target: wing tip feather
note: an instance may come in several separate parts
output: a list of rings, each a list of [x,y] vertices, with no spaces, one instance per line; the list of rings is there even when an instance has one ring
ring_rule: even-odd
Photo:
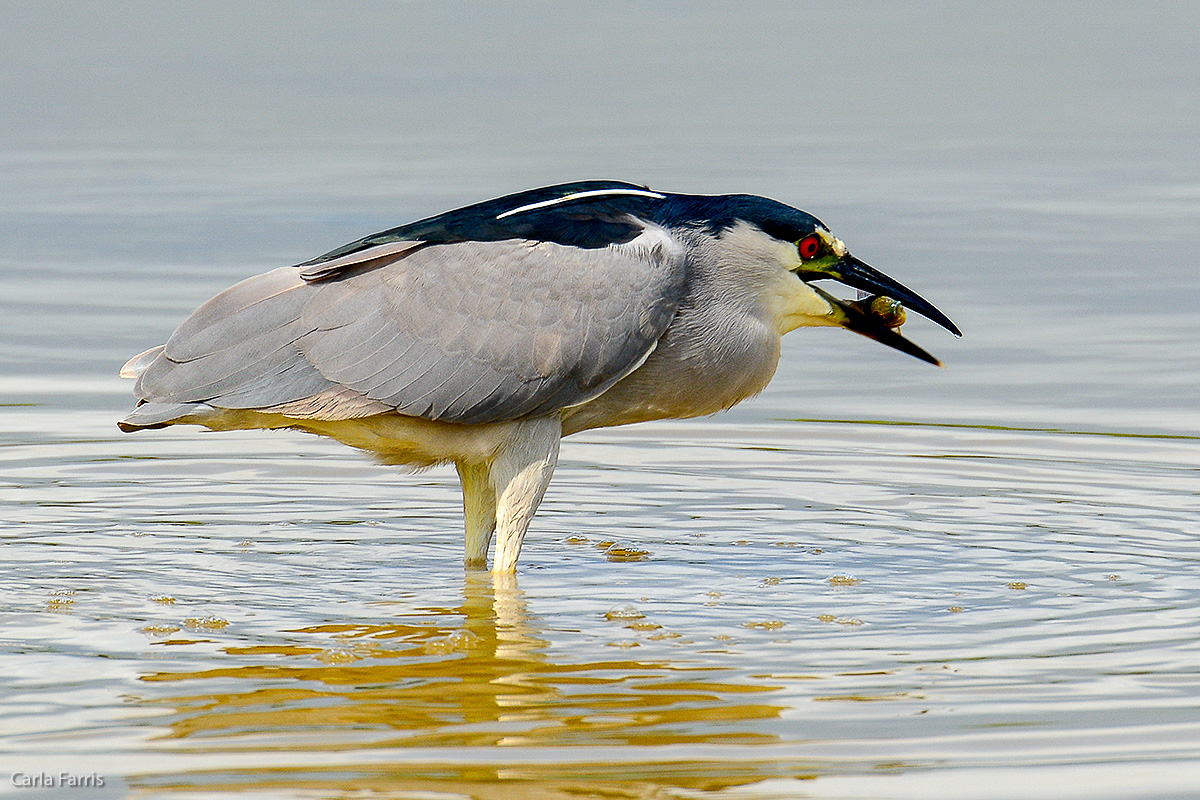
[[[122,367],[119,373],[119,377],[127,379],[135,379],[141,375],[146,369],[158,356],[164,349],[166,345],[160,345],[146,350],[128,360]]]

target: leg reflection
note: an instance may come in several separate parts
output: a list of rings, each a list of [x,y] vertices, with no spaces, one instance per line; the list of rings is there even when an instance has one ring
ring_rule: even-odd
[[[465,576],[463,603],[460,610],[464,618],[464,629],[473,635],[474,650],[469,656],[471,674],[476,683],[471,691],[465,693],[464,700],[471,698],[489,703],[495,721],[514,721],[515,710],[525,707],[544,707],[558,693],[546,679],[543,651],[547,643],[539,638],[515,574],[468,572]],[[468,716],[480,720],[481,708],[464,709]]]

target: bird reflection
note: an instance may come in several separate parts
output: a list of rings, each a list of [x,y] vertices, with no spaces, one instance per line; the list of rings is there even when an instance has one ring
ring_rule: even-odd
[[[250,772],[240,767],[228,780],[241,785],[440,791],[459,784],[530,779],[557,781],[625,781],[643,771],[657,782],[664,773],[655,747],[685,744],[770,744],[778,739],[761,720],[776,720],[782,707],[749,701],[778,687],[740,681],[725,670],[705,665],[616,659],[575,660],[559,656],[544,640],[513,575],[467,572],[460,606],[428,609],[387,622],[340,621],[285,631],[275,642],[223,648],[231,664],[205,664],[203,669],[143,675],[153,694],[143,702],[175,708],[166,737],[201,747],[206,755],[262,750],[262,768]],[[280,771],[271,753],[338,752],[338,770]],[[763,777],[750,763],[725,767],[732,784]],[[208,765],[203,779],[208,787],[217,779]],[[172,787],[189,782],[186,774],[172,777]],[[600,632],[612,633],[610,622],[599,620]],[[469,763],[462,763],[464,748],[472,748]],[[692,785],[681,776],[670,785]],[[572,764],[572,751],[586,764]],[[610,766],[596,766],[597,754]]]

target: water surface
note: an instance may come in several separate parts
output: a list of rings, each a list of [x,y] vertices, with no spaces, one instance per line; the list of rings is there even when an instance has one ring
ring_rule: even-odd
[[[0,11],[5,88],[0,122],[0,614],[0,788],[22,797],[505,797],[787,798],[1194,797],[1200,790],[1200,323],[1195,312],[1200,238],[1200,74],[1193,68],[1200,18],[1188,8],[1104,3],[1070,14],[1020,4],[981,10],[933,3],[854,6],[612,4],[590,14],[527,3],[484,12],[464,4],[411,5],[114,7],[107,12],[55,3]],[[940,371],[840,330],[791,333],[778,376],[762,396],[718,418],[587,433],[564,442],[561,463],[512,580],[462,572],[459,498],[452,469],[405,476],[337,445],[297,433],[116,432],[131,392],[114,374],[127,357],[163,340],[193,307],[234,281],[419,216],[540,183],[594,177],[643,181],[663,190],[764,193],[816,213],[863,258],[926,295],[965,330],[961,342],[917,319],[905,331],[949,364]],[[13,776],[102,776],[103,787],[26,787]]]

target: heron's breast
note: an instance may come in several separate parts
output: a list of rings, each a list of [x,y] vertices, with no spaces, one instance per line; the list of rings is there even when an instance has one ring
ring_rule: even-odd
[[[749,315],[720,315],[695,314],[675,320],[644,364],[599,397],[564,412],[564,433],[659,419],[698,417],[722,411],[762,391],[773,377],[780,355],[780,336],[771,322]]]

